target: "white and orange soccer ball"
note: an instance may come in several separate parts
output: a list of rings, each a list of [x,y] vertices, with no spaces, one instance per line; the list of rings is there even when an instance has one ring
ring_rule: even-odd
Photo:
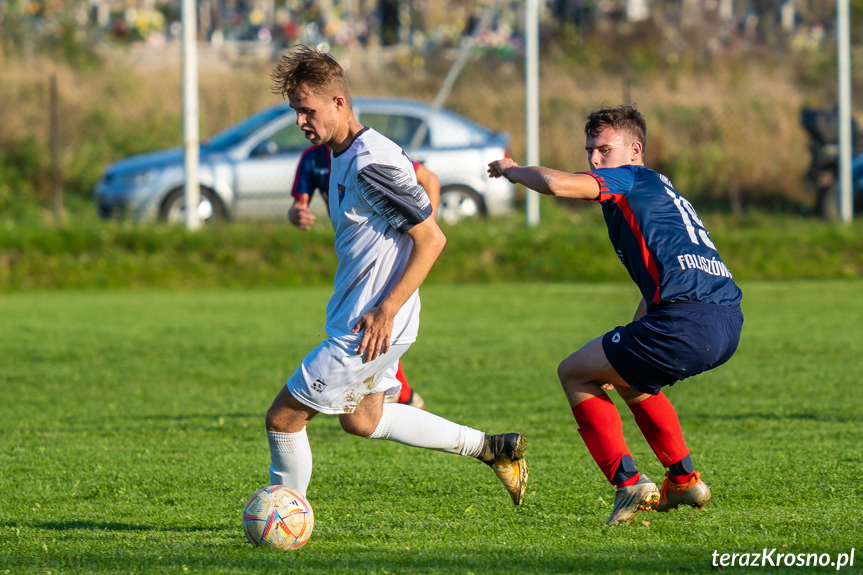
[[[314,524],[314,515],[311,507],[304,497],[286,486],[273,485],[261,489],[254,494],[246,504],[243,513],[243,529],[248,540],[255,545],[283,549],[298,549],[306,543],[311,535]]]

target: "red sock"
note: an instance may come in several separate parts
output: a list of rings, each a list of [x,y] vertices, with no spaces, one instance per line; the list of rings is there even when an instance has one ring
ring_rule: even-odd
[[[668,478],[671,482],[679,485],[683,485],[687,483],[695,476],[695,472],[683,475],[673,475],[669,473]]]
[[[401,360],[399,360],[396,378],[401,384],[401,389],[398,401],[398,403],[406,404],[410,400],[412,393],[412,389],[403,371]]]
[[[627,456],[631,462],[631,455],[627,447],[623,436],[621,419],[614,404],[606,393],[584,401],[572,408],[572,413],[579,426],[578,431],[595,461],[610,483],[616,484],[614,477],[623,457]],[[633,481],[632,476],[626,478],[623,482],[636,481],[638,474],[636,470]]]
[[[629,405],[637,424],[645,438],[665,468],[686,458],[689,454],[689,450],[685,444],[678,416],[673,406],[664,394],[660,392],[658,395],[652,396],[641,402]]]

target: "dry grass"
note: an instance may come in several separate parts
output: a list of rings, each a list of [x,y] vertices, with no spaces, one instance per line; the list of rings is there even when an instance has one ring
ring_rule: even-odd
[[[645,114],[649,123],[648,163],[667,173],[687,195],[721,199],[737,188],[745,200],[809,203],[804,175],[808,162],[805,135],[797,122],[803,97],[787,71],[752,64],[747,69],[724,69],[687,76],[641,80],[629,87],[629,94]],[[64,172],[91,179],[106,162],[131,152],[181,144],[181,68],[178,48],[112,54],[103,71],[83,72],[50,62],[15,63],[6,59],[0,71],[0,150],[28,138],[47,144],[49,75],[57,74],[61,95],[61,132]],[[619,74],[574,68],[561,61],[543,63],[541,83],[541,159],[545,165],[573,171],[587,168],[582,148],[584,116],[599,103],[618,104],[625,98],[624,78]],[[513,154],[517,159],[525,157],[523,75],[517,64],[483,59],[470,63],[456,84],[446,106],[485,125],[511,133]],[[223,54],[205,52],[200,61],[201,134],[205,137],[278,100],[268,88],[269,61],[229,62]],[[444,64],[436,74],[417,66],[423,63],[411,55],[378,53],[341,55],[340,59],[350,61],[349,75],[356,95],[395,95],[431,100],[447,68]]]
[[[647,163],[667,173],[684,193],[691,194],[694,187],[700,195],[723,198],[733,186],[738,186],[745,198],[764,200],[777,195],[793,202],[808,201],[804,178],[809,159],[805,134],[798,123],[802,99],[789,78],[781,72],[770,72],[752,67],[742,78],[733,79],[725,72],[708,78],[685,77],[672,84],[663,78],[640,82],[629,87],[629,95],[648,119]],[[569,73],[550,64],[543,72],[541,83],[541,155],[543,164],[571,171],[587,169],[583,146],[585,116],[598,105],[624,103],[624,78],[612,75],[600,76],[579,71]],[[494,74],[491,80],[453,94],[450,105],[483,123],[511,132],[514,155],[522,158],[525,144],[523,127],[524,118],[523,81],[514,70],[504,78]]]

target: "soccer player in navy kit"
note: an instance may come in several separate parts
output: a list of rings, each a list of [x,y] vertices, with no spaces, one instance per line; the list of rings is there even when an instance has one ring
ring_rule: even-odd
[[[661,388],[725,363],[738,347],[743,318],[740,308],[742,295],[691,204],[674,189],[668,178],[643,166],[643,155],[646,138],[646,122],[634,106],[595,109],[588,117],[585,133],[590,172],[572,174],[541,167],[521,167],[509,158],[490,162],[488,172],[491,177],[503,177],[544,194],[595,201],[601,204],[613,247],[643,296],[631,324],[616,328],[584,345],[560,363],[558,374],[585,444],[607,479],[617,487],[609,525],[631,522],[642,509],[665,511],[684,505],[700,508],[710,500],[712,494],[693,467],[676,412]],[[623,398],[652,449],[667,471],[661,490],[636,468],[623,436],[620,415],[605,391],[614,388]]]
[[[291,192],[294,202],[288,213],[288,220],[301,230],[309,230],[317,218],[308,210],[311,199],[317,189],[329,208],[329,199],[328,195],[331,166],[330,150],[326,145],[322,144],[306,148],[300,158]],[[401,361],[399,361],[396,377],[401,386],[387,392],[384,401],[404,404],[424,409],[425,403],[421,395],[412,388],[405,375]],[[440,185],[438,177],[419,162],[413,161],[413,167],[416,173],[417,182],[426,192],[431,203],[432,211],[431,218],[436,217],[440,194]]]

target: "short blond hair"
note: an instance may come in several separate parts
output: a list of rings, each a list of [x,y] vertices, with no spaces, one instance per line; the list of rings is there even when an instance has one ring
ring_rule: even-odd
[[[331,96],[342,95],[351,107],[351,100],[350,89],[343,69],[333,56],[302,44],[298,44],[293,46],[281,56],[280,61],[270,75],[272,91],[286,99],[298,96],[303,90],[310,90],[318,95]]]

